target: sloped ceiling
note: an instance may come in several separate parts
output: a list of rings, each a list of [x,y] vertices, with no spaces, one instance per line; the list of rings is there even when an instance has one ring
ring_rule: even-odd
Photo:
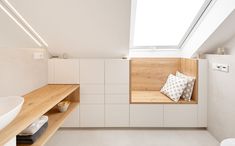
[[[18,48],[34,48],[38,47],[36,43],[34,43],[34,41],[17,25],[16,24],[5,12],[0,9],[0,49]]]
[[[218,47],[224,47],[224,44],[229,41],[229,40],[235,36],[235,9],[225,20],[216,30],[202,45],[198,50],[201,53],[214,53]]]
[[[66,52],[71,57],[121,57],[127,55],[129,51],[129,43],[131,0],[9,0],[11,3],[18,11],[40,35],[49,45],[48,49],[51,54],[60,55]]]

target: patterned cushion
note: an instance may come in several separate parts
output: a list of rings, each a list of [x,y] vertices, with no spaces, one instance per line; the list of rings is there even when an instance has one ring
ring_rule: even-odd
[[[186,87],[187,83],[187,79],[182,78],[174,76],[175,75],[170,74],[168,77],[168,78],[165,84],[161,90],[160,92],[164,94],[174,101],[177,102],[180,98],[183,92]]]
[[[195,81],[196,78],[194,77],[188,76],[177,71],[176,74],[177,77],[180,77],[186,79],[188,82],[186,87],[184,91],[183,92],[182,96],[181,97],[185,100],[190,101],[191,99],[192,94]]]

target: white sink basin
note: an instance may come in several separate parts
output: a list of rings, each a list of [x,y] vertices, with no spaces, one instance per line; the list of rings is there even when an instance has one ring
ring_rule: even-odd
[[[17,96],[13,97],[0,97],[0,130],[1,130],[5,127],[13,120],[14,120],[14,119],[20,111],[24,101],[24,98],[22,97]]]

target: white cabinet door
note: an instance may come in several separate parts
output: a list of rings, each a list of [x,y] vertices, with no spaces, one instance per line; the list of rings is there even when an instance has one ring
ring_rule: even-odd
[[[89,95],[81,94],[80,97],[80,103],[83,104],[104,104],[104,94],[99,94]]]
[[[129,94],[129,84],[105,84],[105,94]]]
[[[80,107],[80,127],[104,127],[104,104],[81,104]]]
[[[79,127],[79,107],[77,107],[65,120],[62,126],[60,127]]]
[[[48,62],[48,83],[55,84],[78,84],[79,82],[79,60],[77,59],[49,59]]]
[[[80,94],[85,95],[89,95],[100,94],[104,94],[104,89],[105,91],[104,86],[104,84],[81,84],[80,87]]]
[[[115,103],[120,104],[129,104],[129,99],[130,101],[129,97],[129,94],[122,94],[118,95],[117,93],[117,95],[113,94],[109,95],[105,95],[105,104]]]
[[[105,126],[108,127],[129,127],[129,104],[106,104],[105,107]]]
[[[179,104],[181,105],[164,105],[164,127],[197,127],[197,105],[185,105]]]
[[[80,83],[83,84],[99,84],[104,83],[104,60],[102,59],[80,59]]]
[[[106,60],[105,61],[105,83],[112,84],[129,84],[129,60],[119,59],[108,59]]]
[[[133,127],[163,127],[163,105],[159,104],[131,104],[130,107],[130,126]]]

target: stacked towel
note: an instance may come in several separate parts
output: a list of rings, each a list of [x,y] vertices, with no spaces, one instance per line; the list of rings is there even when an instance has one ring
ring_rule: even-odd
[[[20,144],[32,144],[41,136],[48,126],[48,116],[43,116],[41,117],[33,123],[30,125],[18,135],[17,136],[17,143]]]
[[[44,132],[48,126],[48,122],[46,122],[37,132],[32,135],[27,135],[21,136],[23,135],[17,135],[16,140],[17,138],[17,144],[33,144]]]

